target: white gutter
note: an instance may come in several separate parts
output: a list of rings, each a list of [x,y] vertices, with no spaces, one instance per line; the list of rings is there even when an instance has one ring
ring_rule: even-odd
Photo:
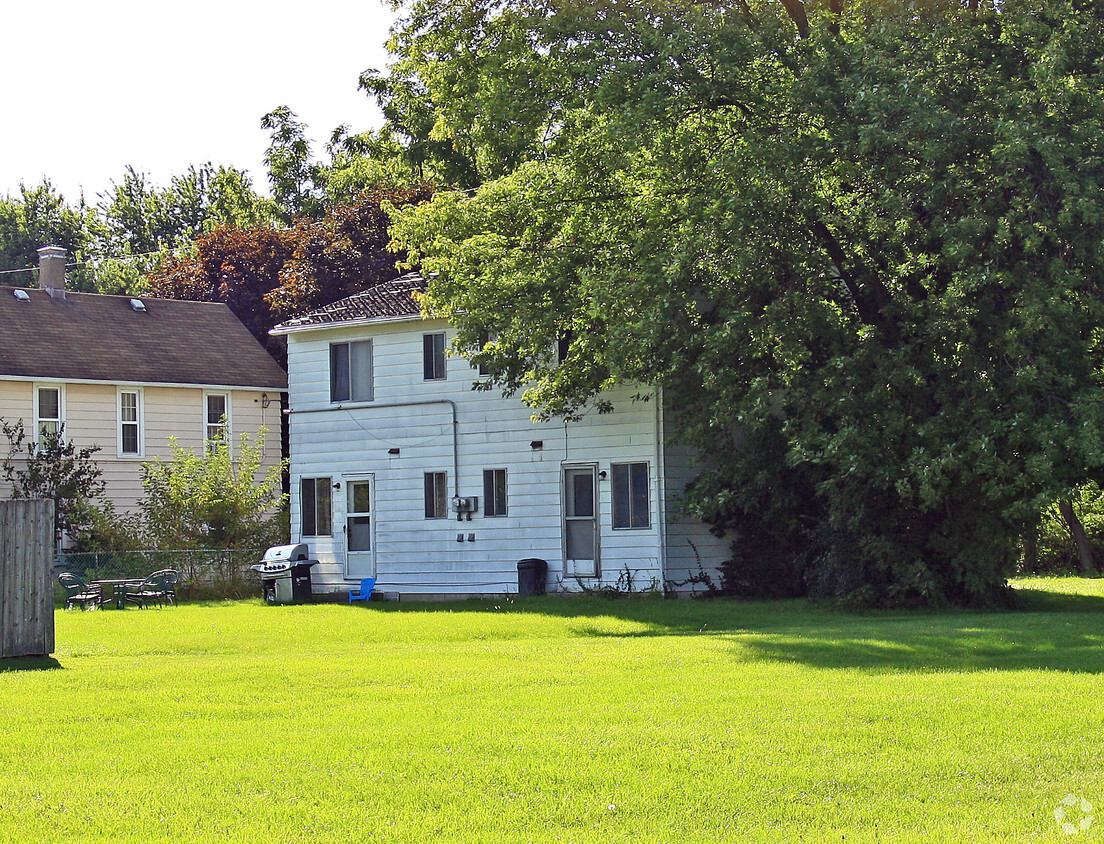
[[[375,325],[393,323],[432,321],[437,318],[427,319],[418,314],[398,317],[393,316],[381,317],[358,317],[345,320],[321,323],[314,323],[299,325],[285,324],[279,325],[269,330],[270,335],[277,336],[312,331],[342,328],[365,325]]]

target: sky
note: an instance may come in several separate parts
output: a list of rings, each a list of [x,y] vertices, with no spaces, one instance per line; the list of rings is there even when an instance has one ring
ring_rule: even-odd
[[[385,43],[394,15],[381,0],[313,0],[309,3],[247,0],[196,0],[162,3],[132,0],[12,0],[3,10],[0,59],[0,196],[17,196],[21,180],[32,186],[46,176],[72,205],[82,192],[90,204],[122,178],[126,164],[148,175],[156,186],[166,186],[171,176],[206,162],[249,170],[256,190],[267,191],[263,158],[269,134],[259,126],[263,114],[285,104],[307,125],[314,153],[320,156],[333,127],[347,123],[354,132],[380,125],[383,117],[357,85],[362,70],[386,67]]]

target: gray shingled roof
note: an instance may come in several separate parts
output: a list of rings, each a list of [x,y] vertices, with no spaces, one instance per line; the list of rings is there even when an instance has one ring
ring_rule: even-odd
[[[287,390],[287,375],[224,303],[142,298],[146,312],[133,310],[130,297],[67,292],[65,299],[52,299],[44,289],[26,289],[30,301],[21,301],[11,288],[0,287],[0,376],[123,382],[235,386]]]
[[[413,298],[412,293],[426,291],[426,281],[420,274],[411,273],[373,286],[365,290],[287,321],[276,327],[275,334],[283,330],[301,327],[360,320],[375,320],[419,316],[420,308]]]

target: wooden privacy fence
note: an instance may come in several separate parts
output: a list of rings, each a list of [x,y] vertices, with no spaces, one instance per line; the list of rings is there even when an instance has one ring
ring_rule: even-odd
[[[54,619],[52,567],[54,544],[54,502],[47,500],[0,500],[0,658],[49,655],[54,649]]]

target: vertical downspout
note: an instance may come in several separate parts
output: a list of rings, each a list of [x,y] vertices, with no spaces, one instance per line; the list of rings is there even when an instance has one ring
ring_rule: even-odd
[[[662,587],[665,589],[667,578],[667,482],[664,457],[665,447],[665,435],[663,423],[663,399],[661,387],[656,387],[656,443],[657,451],[656,462],[657,482],[658,490],[657,494],[658,532]]]

